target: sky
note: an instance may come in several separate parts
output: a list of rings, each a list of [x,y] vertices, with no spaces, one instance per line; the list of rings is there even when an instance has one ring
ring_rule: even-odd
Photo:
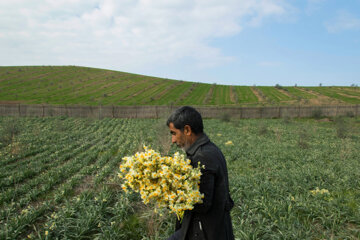
[[[0,66],[47,65],[71,65],[100,68],[134,73],[179,80],[230,85],[271,86],[278,84],[282,86],[341,86],[360,85],[360,0],[174,0],[7,0],[0,0]]]

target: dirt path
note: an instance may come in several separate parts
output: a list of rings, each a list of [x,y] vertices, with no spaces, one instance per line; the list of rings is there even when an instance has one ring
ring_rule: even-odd
[[[261,93],[259,93],[259,90],[254,87],[250,87],[251,90],[258,99],[260,103],[262,103],[267,102],[265,98],[263,97]]]
[[[235,91],[234,87],[232,86],[230,86],[230,99],[232,103],[237,104],[238,102],[238,97],[236,92]]]
[[[276,88],[275,87],[276,90],[285,95],[291,98],[292,99],[296,99],[296,96],[295,96],[287,91],[282,89]]]
[[[216,85],[213,84],[207,94],[204,100],[203,99],[203,104],[207,105],[207,103],[208,105],[213,95],[214,89]]]
[[[197,87],[198,83],[194,83],[188,88],[190,89],[187,89],[177,100],[176,98],[175,104],[176,104],[180,101],[182,101],[189,96],[196,87]]]
[[[321,94],[317,92],[310,90],[306,90],[302,88],[298,87],[298,89],[302,91],[313,95],[317,97],[312,99],[306,99],[301,101],[306,105],[317,105],[315,106],[321,105],[340,104],[344,104],[344,102],[337,99],[331,98],[327,96]]]
[[[183,81],[179,81],[179,82],[174,83],[163,90],[163,91],[156,95],[157,96],[153,98],[156,100],[160,99],[160,98],[171,90],[180,85],[184,83]]]
[[[346,97],[360,99],[360,96],[349,95],[344,93],[336,93],[338,94]]]

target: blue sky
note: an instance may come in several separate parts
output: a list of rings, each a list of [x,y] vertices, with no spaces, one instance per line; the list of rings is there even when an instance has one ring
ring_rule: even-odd
[[[181,80],[222,84],[251,85],[316,86],[321,83],[323,86],[360,84],[360,0],[299,0],[295,1],[273,0],[199,0],[195,1],[181,0],[119,0],[60,0],[56,1],[46,0],[0,1],[0,65],[73,65],[103,68]]]

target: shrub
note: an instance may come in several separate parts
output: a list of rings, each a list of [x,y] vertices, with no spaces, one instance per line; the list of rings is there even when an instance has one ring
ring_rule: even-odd
[[[278,84],[277,85],[276,83],[275,88],[280,89],[282,89],[282,86]]]
[[[317,109],[312,112],[312,117],[316,119],[319,119],[323,117],[323,114],[321,109]]]
[[[346,116],[351,118],[355,117],[355,116],[354,112],[350,111],[349,110],[346,114]]]
[[[231,119],[230,114],[226,113],[223,113],[220,118],[221,121],[224,122],[230,122]]]

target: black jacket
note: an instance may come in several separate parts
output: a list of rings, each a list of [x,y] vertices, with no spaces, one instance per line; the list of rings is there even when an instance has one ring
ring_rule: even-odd
[[[225,159],[219,148],[213,143],[209,139],[204,133],[185,151],[190,160],[193,167],[197,167],[199,161],[201,165],[205,165],[205,169],[202,170],[202,175],[200,179],[200,192],[204,194],[203,203],[195,205],[193,210],[189,211],[185,211],[184,217],[182,223],[177,222],[177,230],[181,229],[181,239],[184,240],[200,239],[213,240],[233,240],[234,238],[231,219],[230,216],[230,211],[234,204],[230,196],[229,192],[228,173]]]

